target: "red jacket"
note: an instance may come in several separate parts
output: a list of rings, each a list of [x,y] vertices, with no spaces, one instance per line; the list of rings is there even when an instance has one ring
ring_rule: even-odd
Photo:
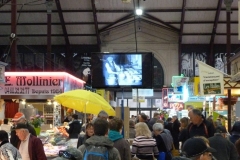
[[[30,158],[30,160],[47,160],[44,150],[42,142],[40,139],[32,135],[30,135],[29,139],[28,150]],[[18,147],[17,148],[19,149],[21,141],[18,143]]]

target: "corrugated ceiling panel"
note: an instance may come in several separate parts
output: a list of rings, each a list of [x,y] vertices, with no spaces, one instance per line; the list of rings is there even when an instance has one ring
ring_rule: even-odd
[[[216,0],[190,0],[186,2],[186,8],[211,8],[209,7],[213,8],[211,7],[215,8],[217,7],[218,1]]]
[[[226,33],[226,24],[218,24],[217,29],[217,33]],[[231,33],[238,33],[238,24],[231,24]]]
[[[185,44],[209,44],[210,40],[210,36],[183,36],[182,43]]]
[[[217,12],[213,11],[197,11],[199,12],[193,11],[188,11],[190,12],[186,12],[185,15],[185,21],[205,21],[209,20],[210,21],[214,21],[215,17],[215,13]]]
[[[10,36],[11,30],[11,26],[1,26],[0,24],[0,35],[1,35],[9,34]]]
[[[19,37],[19,39],[17,43],[17,45],[47,45],[47,37],[39,37],[33,36],[35,37]],[[65,42],[64,37],[51,37],[51,41],[52,45],[65,45]]]
[[[231,21],[238,21],[238,11],[232,11],[231,16]],[[227,20],[226,17],[226,13],[227,15],[226,11],[221,11],[220,13],[219,20],[222,21],[226,21]]]
[[[127,13],[97,13],[97,18],[98,22],[114,22],[119,19],[129,14]]]
[[[74,12],[70,13],[72,12],[68,13],[70,12],[66,12],[63,14],[65,22],[91,22],[95,21],[93,19],[93,14],[90,12],[86,12],[80,13],[82,12],[75,13],[77,12],[72,13]]]
[[[71,44],[97,44],[97,42],[96,37],[92,36],[87,36],[89,37],[83,36],[79,37],[73,36],[69,36],[70,45]]]
[[[181,8],[182,6],[182,1],[180,0],[175,1],[177,0],[144,0],[146,1],[141,1],[140,6],[141,7],[148,9],[164,9],[173,8],[171,9],[175,8],[173,9],[177,8]]]
[[[181,19],[181,13],[179,12],[169,12],[155,13],[151,12],[153,13],[149,13],[149,15],[151,15],[163,21],[171,22],[172,21],[180,21]]]
[[[183,33],[210,33],[212,32],[213,24],[184,24]]]
[[[95,29],[94,25],[66,25],[67,30],[68,34],[93,34],[95,33]]]
[[[20,34],[47,34],[47,26],[43,25],[38,25],[36,29],[36,26],[32,25],[19,25],[17,29],[17,33]],[[52,25],[51,27],[52,31],[51,29],[52,34],[63,34],[62,30],[61,25]]]
[[[121,0],[95,0],[95,4],[96,8],[102,10],[102,9],[107,10],[120,10],[118,9],[123,10],[128,10],[133,8],[133,3],[123,3]],[[133,0],[131,1],[133,2]]]
[[[69,9],[92,9],[91,2],[91,0],[71,0],[71,4],[70,1],[66,0],[60,0],[60,5],[61,3],[62,10]]]
[[[22,23],[40,23],[38,22],[46,23],[47,21],[47,13],[21,13],[20,16],[19,21],[17,22]],[[52,13],[51,18],[52,16],[51,20],[52,18],[52,22],[60,22],[59,18],[58,13]]]
[[[11,15],[8,13],[0,13],[1,17],[0,19],[0,23],[10,23],[11,21]]]

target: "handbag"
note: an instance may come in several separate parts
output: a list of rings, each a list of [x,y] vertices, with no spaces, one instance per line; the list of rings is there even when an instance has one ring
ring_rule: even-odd
[[[173,157],[177,157],[180,156],[179,150],[175,149],[175,147],[173,143],[172,145],[173,147],[171,148],[173,148],[171,152]]]

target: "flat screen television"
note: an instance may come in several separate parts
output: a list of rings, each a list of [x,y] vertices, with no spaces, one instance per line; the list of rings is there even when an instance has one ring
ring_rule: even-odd
[[[153,54],[149,52],[141,52],[139,53],[92,53],[91,56],[92,78],[92,87],[95,88],[153,88]]]

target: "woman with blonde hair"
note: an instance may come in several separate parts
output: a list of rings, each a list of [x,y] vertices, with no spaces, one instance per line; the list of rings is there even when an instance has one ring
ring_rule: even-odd
[[[132,157],[135,156],[140,159],[148,160],[152,160],[155,158],[153,157],[158,158],[159,152],[157,146],[156,141],[153,137],[152,139],[152,134],[148,127],[146,123],[142,122],[140,122],[135,125],[136,133],[136,138],[134,138],[134,140],[132,144],[132,152],[131,150]]]

